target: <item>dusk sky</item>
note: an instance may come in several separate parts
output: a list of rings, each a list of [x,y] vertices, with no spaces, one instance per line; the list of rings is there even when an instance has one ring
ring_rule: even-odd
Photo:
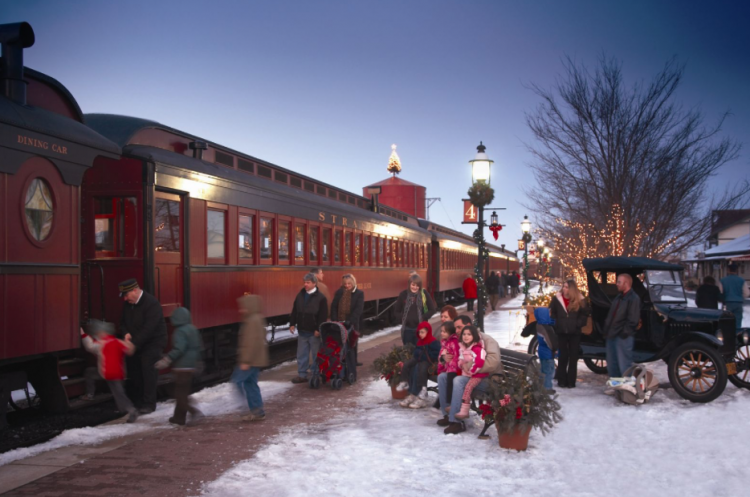
[[[700,108],[708,125],[729,111],[723,134],[744,143],[740,158],[727,165],[711,183],[713,189],[750,176],[750,3],[742,1],[409,1],[314,1],[81,1],[1,0],[0,23],[27,21],[35,28],[36,44],[25,52],[25,65],[58,79],[73,93],[83,111],[123,114],[152,119],[361,195],[362,187],[386,178],[391,143],[397,144],[403,167],[401,178],[427,186],[427,196],[443,199],[429,210],[432,221],[470,233],[470,227],[461,225],[461,203],[472,180],[469,164],[481,139],[494,162],[491,182],[497,193],[493,206],[506,206],[499,219],[507,226],[498,240],[514,249],[524,213],[524,188],[534,188],[527,145],[535,145],[525,122],[525,114],[534,111],[540,100],[528,87],[532,82],[548,89],[562,70],[561,60],[568,56],[593,68],[602,53],[620,60],[629,83],[648,82],[673,55],[687,67],[677,98],[685,108]]]

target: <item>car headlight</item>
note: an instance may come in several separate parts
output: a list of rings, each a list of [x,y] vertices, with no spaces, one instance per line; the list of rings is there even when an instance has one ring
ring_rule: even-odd
[[[750,341],[750,334],[748,331],[744,331],[741,335],[742,341],[744,344],[748,344]]]
[[[723,343],[724,338],[723,335],[722,330],[721,332],[720,330],[716,332],[716,338]]]

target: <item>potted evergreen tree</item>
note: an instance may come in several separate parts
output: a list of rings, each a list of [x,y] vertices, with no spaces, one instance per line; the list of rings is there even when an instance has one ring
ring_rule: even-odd
[[[385,380],[391,387],[392,395],[393,399],[404,399],[408,394],[408,389],[401,392],[395,390],[400,381],[402,367],[404,363],[412,358],[414,347],[410,344],[403,346],[394,346],[392,350],[382,355],[374,361],[373,366],[380,376],[380,378]]]
[[[537,367],[530,367],[525,374],[511,374],[500,376],[493,376],[490,381],[490,392],[491,404],[486,404],[481,407],[483,413],[482,417],[493,416],[498,434],[500,447],[519,450],[526,450],[531,429],[539,429],[544,436],[562,417],[559,413],[561,407],[556,398],[547,392],[543,385],[543,381]]]

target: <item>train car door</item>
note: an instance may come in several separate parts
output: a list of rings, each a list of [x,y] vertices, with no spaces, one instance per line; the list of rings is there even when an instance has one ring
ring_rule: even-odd
[[[157,298],[161,303],[165,317],[169,317],[174,309],[183,305],[183,296],[184,234],[184,206],[183,199],[178,195],[164,192],[156,191],[154,195],[153,223],[154,229],[154,291]]]

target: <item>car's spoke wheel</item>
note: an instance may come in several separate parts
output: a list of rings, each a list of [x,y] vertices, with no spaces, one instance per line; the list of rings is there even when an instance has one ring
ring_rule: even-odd
[[[588,358],[583,358],[584,362],[589,369],[593,372],[597,374],[607,374],[608,372],[607,367],[606,360],[597,358],[596,359]]]
[[[720,355],[710,347],[698,342],[691,342],[678,347],[670,356],[668,369],[670,382],[677,393],[684,398],[693,402],[709,402],[717,398],[725,390],[727,379],[726,364]]]
[[[729,381],[739,388],[745,388],[750,389],[750,345],[741,345],[738,349],[734,359],[735,364],[737,368],[737,374],[731,375],[729,377]]]

